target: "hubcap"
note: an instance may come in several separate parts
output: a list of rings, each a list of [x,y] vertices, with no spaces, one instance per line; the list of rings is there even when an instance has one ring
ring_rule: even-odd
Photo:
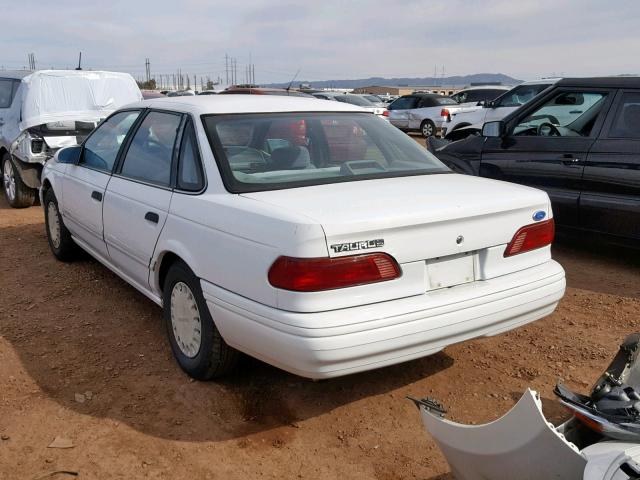
[[[425,137],[432,136],[433,132],[433,129],[431,124],[429,123],[425,123],[423,127],[423,134]]]
[[[4,163],[3,170],[3,182],[6,195],[11,202],[15,199],[15,192],[16,188],[15,183],[15,176],[13,166],[10,160],[6,159]]]
[[[194,358],[199,352],[201,345],[201,321],[199,312],[195,297],[189,287],[184,282],[179,282],[174,285],[171,295],[171,321],[175,339],[180,351],[189,358]]]
[[[57,249],[60,247],[60,241],[61,237],[60,232],[60,223],[57,208],[55,202],[49,202],[47,209],[47,221],[50,239],[53,246]]]

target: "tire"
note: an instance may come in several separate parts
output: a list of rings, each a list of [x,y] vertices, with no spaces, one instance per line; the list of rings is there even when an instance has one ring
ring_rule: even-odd
[[[178,261],[170,267],[165,280],[163,290],[163,314],[169,340],[174,356],[182,369],[190,376],[198,380],[207,380],[225,375],[231,371],[237,363],[240,355],[238,351],[226,344],[215,325],[212,317],[204,299],[199,280],[185,263]]]
[[[54,255],[58,260],[66,262],[73,260],[78,252],[78,248],[72,238],[70,233],[64,224],[59,211],[58,203],[52,188],[46,191],[44,198],[44,202],[45,224],[48,242],[51,250]]]
[[[422,122],[420,126],[420,131],[423,137],[428,138],[428,137],[435,136],[436,132],[436,127],[434,123],[430,120],[427,119]]]
[[[29,187],[23,182],[14,165],[9,154],[5,153],[2,159],[2,183],[5,191],[5,195],[10,206],[14,208],[25,208],[33,205],[37,195],[37,190]]]

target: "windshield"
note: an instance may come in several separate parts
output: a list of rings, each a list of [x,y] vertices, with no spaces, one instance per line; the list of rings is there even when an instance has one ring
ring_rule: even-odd
[[[412,139],[385,121],[367,113],[348,113],[282,113],[227,115],[204,115],[203,121],[226,187],[231,192],[238,193],[370,179],[449,172],[448,168]]]
[[[497,99],[496,98],[494,107],[518,107],[526,103],[531,100],[541,92],[551,86],[551,84],[528,84],[518,86],[512,89]]]
[[[382,103],[383,101],[382,99],[374,95],[365,95],[364,98],[371,102],[376,103]]]

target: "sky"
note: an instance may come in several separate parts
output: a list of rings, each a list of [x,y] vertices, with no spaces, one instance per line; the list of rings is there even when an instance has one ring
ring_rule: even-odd
[[[383,0],[330,0],[299,2],[272,0],[185,0],[169,2],[164,0],[58,0],[54,1],[0,0],[3,27],[0,31],[0,68],[13,69],[28,65],[27,55],[34,52],[37,68],[74,68],[81,50],[84,68],[124,71],[143,77],[148,57],[152,75],[174,73],[178,68],[191,75],[225,78],[225,53],[237,59],[238,81],[243,81],[247,63],[254,63],[256,83],[287,82],[299,71],[297,80],[320,80],[380,77],[432,77],[435,69],[446,76],[479,73],[503,73],[525,81],[546,76],[581,76],[640,73],[639,0]]]

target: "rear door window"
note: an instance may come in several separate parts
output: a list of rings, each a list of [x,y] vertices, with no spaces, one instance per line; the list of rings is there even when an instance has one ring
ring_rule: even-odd
[[[400,97],[390,104],[388,108],[390,110],[400,110],[411,109],[415,108],[418,99],[415,97]]]
[[[190,121],[185,128],[180,148],[177,179],[177,188],[185,191],[194,192],[200,191],[204,186],[204,176],[195,131],[192,123]]]
[[[640,92],[624,92],[622,98],[616,112],[613,124],[609,133],[609,138],[617,138],[640,139]]]

